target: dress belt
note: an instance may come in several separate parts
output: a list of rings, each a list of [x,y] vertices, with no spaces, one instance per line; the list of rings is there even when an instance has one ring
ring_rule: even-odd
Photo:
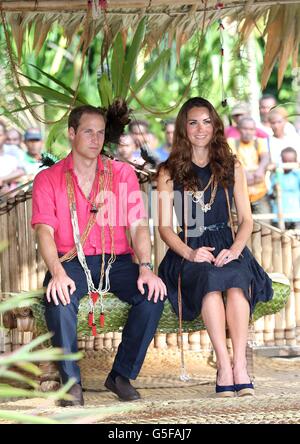
[[[228,223],[226,222],[221,222],[223,223],[218,223],[206,226],[200,226],[199,228],[200,232],[211,231],[218,231],[225,228],[226,227],[228,227]]]

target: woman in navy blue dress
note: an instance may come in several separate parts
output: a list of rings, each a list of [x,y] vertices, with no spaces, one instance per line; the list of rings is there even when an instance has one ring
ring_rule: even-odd
[[[224,126],[214,107],[205,99],[197,97],[188,100],[182,107],[176,119],[173,147],[169,159],[160,166],[158,174],[159,208],[159,230],[161,237],[169,248],[159,268],[159,275],[167,285],[168,297],[175,312],[179,314],[178,297],[178,276],[181,276],[182,312],[182,320],[192,320],[201,314],[216,353],[217,361],[217,374],[216,391],[218,396],[253,395],[254,389],[247,372],[246,363],[246,350],[249,318],[257,302],[270,300],[273,294],[271,281],[245,245],[252,232],[253,224],[244,170],[229,148],[224,135]],[[238,230],[234,240],[229,225],[229,210],[233,197],[238,217]],[[226,323],[229,329],[233,347],[233,362],[231,362],[226,345]],[[182,231],[178,236],[173,229],[173,205]],[[226,305],[222,298],[226,291]]]

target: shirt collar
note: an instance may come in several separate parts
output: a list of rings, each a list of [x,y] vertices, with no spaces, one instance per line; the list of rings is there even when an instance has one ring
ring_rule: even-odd
[[[71,151],[65,159],[64,166],[64,172],[69,171],[69,170],[74,171],[74,165],[72,152]],[[104,169],[103,162],[100,154],[97,159],[98,167],[98,169],[99,171]]]

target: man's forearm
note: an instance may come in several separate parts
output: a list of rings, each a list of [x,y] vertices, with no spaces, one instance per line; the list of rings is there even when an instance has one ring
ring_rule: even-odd
[[[149,230],[148,226],[138,225],[130,230],[132,241],[134,251],[140,263],[147,262],[151,262],[151,242],[150,237]]]
[[[12,173],[8,175],[7,175],[1,179],[4,183],[8,183],[24,175],[24,170],[20,169],[17,169]]]
[[[37,231],[37,235],[39,247],[40,252],[52,276],[60,272],[64,272],[64,269],[60,263],[58,255],[56,246],[52,234],[48,230],[43,227],[39,227],[36,231]]]

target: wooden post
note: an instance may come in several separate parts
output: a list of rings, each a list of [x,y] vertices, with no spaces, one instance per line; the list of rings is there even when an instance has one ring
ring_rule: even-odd
[[[7,247],[2,251],[0,252],[1,286],[1,291],[6,292],[10,291],[10,281],[9,276],[7,271],[9,262],[9,248]],[[8,223],[7,206],[5,202],[0,204],[0,241],[7,242],[9,241],[8,230]]]
[[[177,348],[177,333],[167,333],[166,335],[166,339],[167,347],[171,349]]]
[[[188,339],[188,341],[190,345],[190,350],[195,351],[201,351],[201,345],[200,341],[201,337],[200,335],[200,331],[195,331],[197,332],[189,332]]]
[[[28,269],[29,289],[38,289],[37,266],[37,242],[36,238],[35,233],[31,226],[32,210],[32,205],[31,192],[27,192],[26,195],[26,227],[28,239],[28,251],[27,253]]]
[[[15,198],[16,202],[16,211],[18,231],[18,244],[19,268],[18,273],[20,277],[20,291],[29,291],[29,283],[28,260],[28,246],[27,237],[28,239],[27,230],[26,212],[25,201],[26,197],[24,192],[22,189]]]
[[[283,271],[286,276],[290,280],[291,289],[290,296],[287,303],[285,307],[285,335],[286,345],[296,345],[295,328],[296,328],[295,313],[295,302],[293,286],[293,277],[292,254],[292,242],[291,237],[287,235],[283,235],[282,238],[283,264]]]
[[[272,232],[270,228],[262,224],[261,238],[262,250],[262,266],[265,271],[269,273],[273,271],[272,255]],[[264,317],[264,327],[263,336],[264,344],[268,346],[275,346],[274,336],[275,320],[275,315],[269,315]]]
[[[10,198],[7,202],[8,211],[7,218],[8,227],[9,257],[9,269],[8,267],[9,275],[9,286],[10,291],[21,291],[20,280],[20,266],[18,252],[18,242],[17,221],[17,212],[15,204],[15,198]]]
[[[154,337],[154,344],[155,348],[162,349],[168,348],[167,347],[166,339],[166,335],[165,333],[157,332]]]
[[[275,228],[272,232],[272,248],[273,246],[272,252],[273,272],[283,273],[282,258],[281,234],[280,230],[275,230]],[[275,314],[275,328],[274,333],[275,341],[275,345],[285,345],[284,335],[285,323],[285,317],[284,308],[280,312]]]
[[[261,226],[259,223],[255,222],[254,223],[252,235],[252,253],[255,258],[258,262],[260,264],[262,264],[262,249]],[[255,341],[258,345],[262,345],[264,342],[263,331],[264,333],[264,319],[262,318],[254,322],[255,334]]]
[[[296,331],[296,340],[297,344],[300,344],[300,243],[297,239],[293,238],[292,245],[292,249],[293,271],[294,292],[295,300],[295,311]]]

